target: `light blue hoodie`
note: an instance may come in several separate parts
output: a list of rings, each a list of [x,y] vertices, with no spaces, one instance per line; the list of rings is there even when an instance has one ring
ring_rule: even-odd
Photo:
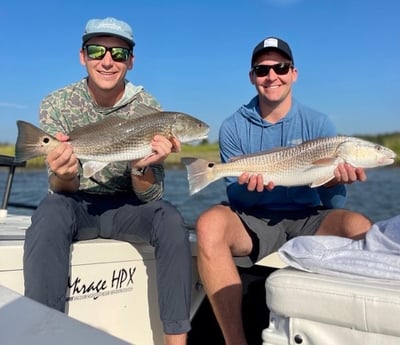
[[[219,133],[219,141],[222,161],[226,162],[232,157],[283,147],[294,146],[308,140],[320,137],[333,136],[337,135],[335,127],[327,115],[323,114],[301,104],[294,99],[292,101],[292,107],[285,117],[273,124],[261,118],[258,100],[258,95],[246,105],[241,106],[235,113],[223,121]],[[328,208],[340,208],[344,206],[346,195],[345,185],[340,184],[334,187],[328,188],[323,187],[311,188],[307,186],[293,187],[276,186],[272,191],[254,192],[249,192],[246,185],[238,185],[236,177],[228,177],[226,181],[229,201],[235,209],[251,213],[252,209],[258,213],[263,209],[275,209],[279,210],[296,209],[302,209],[321,205]]]

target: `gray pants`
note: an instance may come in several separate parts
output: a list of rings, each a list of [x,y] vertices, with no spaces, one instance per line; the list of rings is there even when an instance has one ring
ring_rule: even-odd
[[[135,197],[130,195],[109,196],[78,193],[76,194],[50,194],[42,201],[32,217],[32,224],[26,233],[23,260],[24,264],[25,296],[63,312],[65,311],[66,294],[68,283],[70,248],[72,242],[100,237],[125,241],[133,243],[139,240],[148,242],[155,248],[160,314],[165,333],[174,334],[187,333],[190,329],[191,253],[188,231],[184,225],[182,217],[175,207],[166,201],[161,200],[139,205]]]

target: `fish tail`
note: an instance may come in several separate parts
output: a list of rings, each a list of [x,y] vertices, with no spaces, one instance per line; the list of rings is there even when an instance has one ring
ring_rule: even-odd
[[[181,158],[181,162],[185,165],[188,174],[189,188],[190,196],[198,192],[204,188],[211,183],[218,179],[213,172],[213,168],[209,166],[209,161],[202,159],[189,157]]]
[[[19,120],[17,121],[18,133],[17,141],[15,147],[15,161],[20,162],[26,161],[33,158],[41,156],[46,154],[46,150],[44,149],[44,145],[41,145],[42,141],[44,144],[48,143],[48,140],[56,140],[55,138],[49,135],[45,132],[39,128],[27,122]]]

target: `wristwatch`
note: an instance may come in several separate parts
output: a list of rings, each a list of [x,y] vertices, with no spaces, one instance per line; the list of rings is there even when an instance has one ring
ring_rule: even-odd
[[[143,176],[147,170],[148,166],[141,168],[132,168],[131,171],[131,175],[138,176]]]

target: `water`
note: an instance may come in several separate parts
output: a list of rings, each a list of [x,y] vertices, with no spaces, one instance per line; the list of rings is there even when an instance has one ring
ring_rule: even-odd
[[[398,183],[400,176],[400,168],[393,168],[378,168],[367,171],[368,180],[363,183],[355,183],[348,186],[348,197],[347,208],[364,213],[375,221],[385,219],[400,214],[400,190]],[[188,224],[193,224],[200,213],[212,205],[226,199],[224,184],[222,180],[217,181],[193,196],[189,196],[186,171],[182,170],[167,170],[166,174],[165,193],[165,198],[171,202],[180,210]],[[37,205],[41,199],[45,196],[47,188],[47,175],[45,171],[27,171],[22,170],[15,173],[13,186],[10,198],[10,202],[14,202]],[[33,210],[16,208],[10,207],[8,212],[12,213],[30,215]],[[0,170],[0,191],[3,191],[7,173],[5,170]]]

